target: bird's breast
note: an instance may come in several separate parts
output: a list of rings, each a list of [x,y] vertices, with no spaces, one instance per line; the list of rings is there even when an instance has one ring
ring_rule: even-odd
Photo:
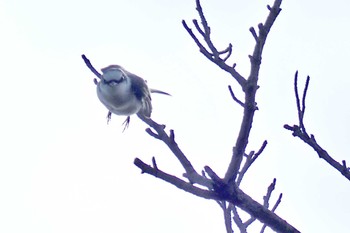
[[[97,86],[97,93],[98,97],[102,103],[106,106],[108,110],[115,114],[120,115],[124,115],[128,116],[136,113],[140,110],[142,106],[142,102],[136,98],[129,85],[123,83],[116,85],[110,85],[99,82]]]

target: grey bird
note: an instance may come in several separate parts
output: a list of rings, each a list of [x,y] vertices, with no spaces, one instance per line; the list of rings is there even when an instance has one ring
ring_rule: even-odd
[[[171,95],[167,93],[159,90],[149,88],[145,80],[138,76],[126,70],[122,67],[118,65],[111,65],[101,69],[102,73],[100,81],[95,80],[95,84],[97,85],[97,94],[100,101],[105,105],[108,110],[107,123],[110,121],[112,113],[119,115],[127,116],[127,117],[123,124],[125,124],[124,130],[128,127],[130,120],[130,115],[136,114],[140,117],[145,117],[150,118],[152,112],[151,93],[155,93]]]

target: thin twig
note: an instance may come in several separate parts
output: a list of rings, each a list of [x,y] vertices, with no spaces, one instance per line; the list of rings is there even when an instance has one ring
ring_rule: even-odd
[[[233,215],[233,219],[234,221],[241,233],[247,233],[247,225],[245,225],[240,217],[238,212],[235,206],[233,206],[231,207]]]
[[[256,219],[255,217],[252,217],[250,218],[245,222],[244,223],[245,226],[247,227],[253,223]]]
[[[256,42],[258,41],[258,37],[254,28],[255,27],[250,27],[250,29],[249,29],[253,36]]]
[[[151,127],[145,130],[148,133],[152,136],[164,142],[176,157],[179,161],[187,173],[183,175],[189,179],[191,183],[196,183],[204,186],[208,188],[212,188],[212,184],[209,180],[202,176],[197,173],[191,163],[184,154],[178,146],[175,140],[174,131],[170,129],[170,134],[168,135],[165,131],[165,126],[157,123],[150,118],[145,117],[141,115],[138,115],[140,119],[150,126]],[[150,128],[151,128],[156,132],[153,132]]]
[[[294,84],[294,88],[296,100],[298,116],[299,121],[299,125],[302,131],[306,134],[306,131],[303,120],[304,119],[305,109],[306,108],[305,103],[306,96],[309,84],[310,79],[309,75],[307,78],[304,89],[303,94],[302,101],[301,103],[298,91],[298,71],[296,71],[295,75]]]
[[[153,167],[155,170],[159,170],[156,162],[155,157],[152,157],[152,163]]]
[[[349,180],[350,180],[350,173],[349,169],[344,169],[344,165],[340,163],[335,160],[329,155],[327,151],[322,148],[317,142],[314,136],[313,135],[309,136],[301,130],[299,126],[295,125],[294,126],[284,125],[284,128],[293,132],[293,136],[295,136],[299,138],[315,150],[319,157],[323,159],[334,168],[340,172],[343,176]]]
[[[197,30],[202,37],[209,48],[210,52],[208,50],[199,40],[193,32],[191,28],[190,28],[183,19],[182,23],[185,29],[189,34],[195,42],[199,48],[201,53],[211,61],[217,65],[222,69],[231,74],[232,77],[236,79],[236,80],[242,87],[245,86],[246,82],[245,78],[241,75],[235,70],[235,65],[230,66],[225,63],[231,55],[232,51],[232,44],[230,43],[228,47],[224,50],[220,52],[216,49],[210,38],[210,28],[205,17],[199,0],[196,0],[196,8],[200,16],[201,21],[203,29],[199,26],[198,20],[192,20]],[[222,60],[219,56],[226,53],[226,55]]]
[[[298,71],[296,71],[294,81],[294,88],[297,107],[299,121],[299,125],[290,126],[285,123],[284,128],[293,132],[292,135],[299,138],[315,150],[319,157],[323,159],[334,168],[340,172],[344,177],[350,180],[350,172],[348,168],[344,167],[344,164],[338,162],[331,157],[326,150],[323,149],[317,142],[314,136],[307,133],[306,128],[303,121],[306,107],[306,97],[310,79],[308,75],[306,80],[302,98],[302,102],[300,102],[298,91]]]
[[[245,174],[250,167],[264,150],[267,145],[267,141],[265,140],[262,145],[258,152],[254,154],[254,151],[250,152],[250,153],[246,158],[246,160],[243,166],[239,172],[236,183],[237,183],[238,187],[240,185],[242,181]]]
[[[195,42],[199,48],[201,53],[205,55],[210,61],[214,61],[215,60],[211,57],[214,56],[210,53],[208,51],[202,44],[194,34],[192,31],[192,29],[188,27],[188,26],[184,20],[182,20],[182,23],[184,27],[189,34]]]
[[[225,62],[228,60],[232,53],[232,45],[230,42],[229,45],[225,50],[221,51],[219,51],[220,56],[221,54],[225,54],[226,52],[226,55],[222,60]],[[234,68],[235,64],[234,66],[231,67]]]
[[[276,212],[275,211],[280,203],[281,203],[282,196],[282,192],[279,196],[279,197],[276,202],[272,209],[271,210],[272,212]],[[259,232],[262,233],[263,233],[267,226],[265,223],[262,227],[261,231]]]
[[[310,80],[310,78],[308,75],[307,77],[303,93],[302,102],[301,117],[302,117],[301,120],[301,125],[300,125],[303,131],[306,133],[306,130],[304,124],[304,118],[306,106],[306,97],[309,84]]]
[[[175,176],[173,176],[164,172],[157,168],[153,168],[153,167],[146,164],[142,161],[140,159],[136,158],[134,161],[134,163],[137,167],[141,169],[142,173],[144,173],[152,175],[167,182],[172,184],[180,189],[181,189],[194,195],[207,199],[220,200],[220,198],[217,193],[212,191],[201,189],[187,182],[182,180]]]
[[[237,98],[234,93],[231,86],[229,84],[228,88],[230,93],[233,100],[237,102],[240,106],[244,107],[244,103]]]
[[[276,178],[274,178],[272,183],[269,186],[267,190],[267,194],[263,197],[264,204],[263,205],[267,208],[269,208],[269,201],[271,197],[271,195],[275,188],[276,182]]]
[[[271,210],[272,212],[276,212],[275,211],[281,202],[282,197],[283,195],[284,194],[280,193],[279,197],[276,202],[272,209]]]
[[[92,65],[89,59],[83,54],[82,55],[81,54],[82,58],[84,61],[86,65],[92,72],[93,73],[95,74],[97,78],[101,79],[101,75],[102,76]],[[97,83],[94,80],[95,84]]]
[[[202,35],[208,46],[212,52],[215,60],[218,60],[219,58],[219,53],[218,51],[212,42],[210,37],[211,31],[211,30],[206,19],[204,15],[203,10],[200,3],[200,0],[196,0],[196,8],[199,14],[204,31],[204,32]]]
[[[232,221],[231,214],[232,204],[230,203],[229,202],[227,208],[226,206],[227,202],[225,201],[224,200],[223,205],[224,209],[223,207],[224,216],[226,232],[229,233],[234,233],[233,229],[232,228]]]
[[[257,153],[255,153],[255,155],[254,158],[255,156],[254,160],[263,152],[266,147],[268,143],[267,140],[265,140],[262,145],[260,149],[259,149]]]

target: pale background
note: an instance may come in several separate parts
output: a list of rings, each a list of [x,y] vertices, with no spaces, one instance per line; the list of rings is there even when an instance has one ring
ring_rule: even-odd
[[[2,110],[0,125],[0,232],[70,233],[125,232],[199,232],[204,233],[225,232],[221,208],[213,201],[200,199],[147,175],[142,175],[133,164],[135,156],[150,164],[152,156],[156,157],[159,168],[180,177],[183,172],[179,163],[164,145],[144,132],[146,125],[134,116],[129,129],[122,134],[123,117],[113,116],[110,125],[105,124],[107,111],[97,98],[93,81],[94,76],[84,64],[80,56],[84,52],[98,69],[111,64],[119,64],[148,80],[150,86],[169,92],[173,97],[158,95],[153,97],[153,119],[175,130],[178,143],[199,172],[207,164],[222,177],[229,162],[232,148],[239,129],[242,109],[230,97],[227,84],[233,85],[235,93],[242,98],[241,91],[232,78],[203,57],[180,23],[183,18],[191,25],[192,18],[198,18],[194,0],[169,1],[111,0],[88,1],[2,0],[0,4],[0,59],[1,69],[0,102]],[[257,93],[259,110],[256,115],[248,149],[257,151],[265,138],[269,143],[265,151],[247,174],[242,189],[257,200],[261,200],[273,178],[278,178],[273,201],[281,191],[284,195],[277,212],[282,217],[303,232],[347,232],[349,228],[350,206],[350,183],[318,157],[314,151],[283,129],[283,123],[294,124],[297,120],[293,89],[293,75],[298,68],[301,82],[307,75],[311,76],[305,122],[309,133],[314,133],[318,141],[338,162],[345,158],[350,165],[350,157],[348,153],[350,112],[348,107],[349,89],[349,1],[291,1],[285,0],[282,4],[282,11],[271,31],[264,51],[259,83],[261,87]],[[245,75],[249,73],[249,54],[253,52],[254,41],[248,29],[265,20],[268,12],[265,6],[273,1],[203,0],[202,5],[212,30],[212,37],[218,48],[225,48],[229,42],[233,42],[233,57],[238,71]]]

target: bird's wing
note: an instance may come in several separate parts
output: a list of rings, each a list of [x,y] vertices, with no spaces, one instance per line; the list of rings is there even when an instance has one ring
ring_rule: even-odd
[[[142,107],[139,113],[150,118],[152,110],[151,97],[150,91],[146,83],[143,79],[136,75],[129,72],[127,72],[128,77],[129,76],[133,76],[133,81],[131,85],[131,88],[138,100],[142,101]]]

